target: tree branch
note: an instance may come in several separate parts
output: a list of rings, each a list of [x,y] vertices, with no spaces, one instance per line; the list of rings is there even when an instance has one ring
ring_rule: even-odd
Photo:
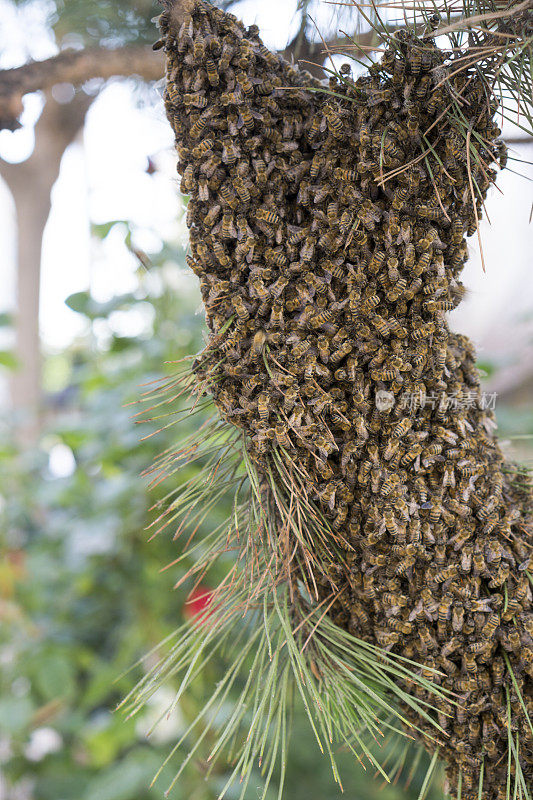
[[[44,61],[30,62],[20,67],[0,71],[0,128],[14,129],[20,126],[17,119],[22,110],[22,96],[29,92],[48,89],[59,83],[69,83],[78,86],[93,78],[107,79],[114,76],[128,76],[137,75],[146,81],[159,79],[164,73],[164,63],[162,55],[148,46],[133,45],[114,49],[98,47],[77,51],[65,51]]]

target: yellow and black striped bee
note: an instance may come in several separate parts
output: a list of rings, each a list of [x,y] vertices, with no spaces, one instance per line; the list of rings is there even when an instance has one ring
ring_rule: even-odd
[[[281,225],[281,218],[276,212],[271,209],[265,208],[258,208],[255,214],[256,218],[270,225],[277,226]]]
[[[409,188],[405,186],[401,186],[395,191],[392,203],[393,208],[399,211],[404,207],[406,203],[410,193]]]
[[[214,139],[208,138],[201,142],[192,149],[192,154],[194,159],[200,159],[204,155],[211,151],[214,145]]]
[[[246,204],[250,202],[251,198],[250,192],[246,185],[244,181],[241,177],[236,177],[233,182],[233,186],[239,198],[242,202]]]
[[[263,185],[266,183],[268,177],[267,172],[267,167],[265,161],[262,159],[254,159],[252,163],[253,163],[254,168],[258,182]]]
[[[211,86],[214,87],[218,86],[219,82],[219,75],[214,59],[208,58],[205,62],[205,66],[208,79]]]
[[[229,183],[223,183],[219,190],[219,194],[223,201],[232,209],[236,209],[238,205],[237,197]]]
[[[401,159],[403,154],[396,141],[391,138],[386,137],[381,145],[384,156],[383,160],[385,164],[390,165],[396,160]],[[392,207],[398,210],[403,207],[403,201],[399,204],[393,200]],[[398,190],[396,193],[396,198],[398,198]]]
[[[321,169],[325,163],[325,158],[323,154],[319,151],[314,156],[311,162],[309,173],[310,178],[313,182],[316,180],[319,174]]]
[[[212,246],[215,256],[221,265],[225,267],[229,267],[231,263],[229,258],[223,245],[216,240],[212,242]]]
[[[254,95],[254,90],[253,86],[250,81],[246,72],[242,71],[236,74],[236,78],[239,85],[246,97],[250,97]]]
[[[326,121],[329,129],[333,136],[338,137],[342,137],[344,129],[344,124],[342,118],[333,109],[329,108],[326,112]]]
[[[222,222],[220,234],[221,238],[236,238],[237,234],[234,223],[234,216],[232,212],[224,211],[222,218]]]
[[[358,174],[356,170],[352,170],[341,168],[336,168],[334,172],[335,179],[339,181],[344,182],[344,181],[353,183],[357,182],[358,178]]]
[[[266,392],[261,392],[258,398],[257,403],[257,407],[259,418],[262,422],[267,422],[269,415],[269,407],[270,403],[269,398],[269,394]]]
[[[239,152],[235,144],[231,138],[227,138],[223,140],[222,161],[230,167],[234,166],[236,164],[239,154]]]
[[[253,115],[247,105],[243,105],[239,107],[239,111],[246,131],[251,132],[254,128],[254,124],[255,126]]]
[[[185,93],[182,98],[185,105],[193,106],[197,108],[203,109],[207,107],[208,102],[207,98],[204,93],[200,92],[195,92],[191,93]]]

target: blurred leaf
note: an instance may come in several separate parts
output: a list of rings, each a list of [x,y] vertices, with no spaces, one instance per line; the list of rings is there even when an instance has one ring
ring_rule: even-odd
[[[103,719],[101,724],[93,730],[89,730],[85,738],[85,746],[90,758],[91,765],[99,769],[112,763],[124,748],[136,741],[135,720],[125,720],[119,715],[107,714]]]
[[[28,727],[30,723],[34,709],[31,700],[27,697],[5,697],[0,699],[0,730],[12,733],[17,733]]]
[[[139,758],[139,752],[104,771],[89,784],[84,796],[84,800],[128,800],[144,789],[150,782],[153,776],[155,763],[150,761],[146,762]]]
[[[14,317],[12,313],[6,312],[0,312],[0,327],[11,327],[14,322]]]
[[[476,364],[477,368],[483,373],[482,377],[491,377],[496,371],[496,367],[492,362],[484,361],[477,361]]]
[[[65,303],[72,310],[85,315],[88,307],[91,302],[91,297],[88,291],[83,291],[72,294],[66,298]]]
[[[51,652],[43,655],[37,662],[33,678],[36,687],[45,701],[59,698],[68,697],[72,695],[75,689],[74,672],[74,666],[66,654],[55,653]]]
[[[107,317],[114,311],[129,306],[140,301],[133,294],[129,293],[117,296],[106,302],[97,302],[89,293],[85,291],[75,293],[67,297],[65,301],[66,305],[73,310],[86,316],[91,319]]]
[[[91,233],[98,238],[103,240],[115,226],[120,225],[125,226],[129,232],[130,226],[128,220],[113,220],[105,223],[91,223]]]
[[[5,367],[10,370],[14,370],[19,369],[20,363],[14,353],[10,351],[0,350],[0,365]]]

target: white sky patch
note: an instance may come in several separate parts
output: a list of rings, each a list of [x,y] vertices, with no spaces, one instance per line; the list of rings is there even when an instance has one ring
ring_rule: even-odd
[[[46,22],[50,13],[54,9],[54,4],[43,0],[35,0],[18,7],[7,0],[0,0],[0,68],[6,68],[18,66],[31,59],[42,60],[55,54],[58,50],[52,33],[48,30]]]

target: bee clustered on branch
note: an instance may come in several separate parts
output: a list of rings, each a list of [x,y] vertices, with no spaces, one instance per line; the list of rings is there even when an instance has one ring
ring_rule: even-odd
[[[483,407],[473,345],[464,336],[450,332],[445,314],[457,306],[465,292],[459,277],[468,253],[465,238],[476,230],[484,197],[506,155],[493,116],[496,108],[472,68],[446,79],[446,54],[433,42],[402,31],[390,42],[380,62],[354,82],[347,64],[325,87],[263,46],[255,24],[246,29],[235,17],[199,2],[177,32],[167,11],[159,18],[167,59],[166,110],[176,136],[183,193],[190,195],[187,213],[191,247],[189,265],[199,278],[211,338],[194,364],[199,386],[210,391],[223,418],[244,431],[247,450],[261,471],[275,451],[303,475],[307,492],[329,521],[337,558],[314,575],[321,599],[336,596],[329,614],[344,629],[420,664],[425,676],[458,694],[456,705],[437,700],[440,732],[422,718],[411,716],[430,752],[439,746],[451,791],[461,782],[463,800],[476,799],[482,768],[484,800],[505,798],[509,745],[519,736],[519,764],[527,782],[533,777],[533,742],[526,712],[533,708],[533,613],[528,571],[531,553],[530,494],[507,469],[495,437],[493,413]],[[412,691],[433,706],[435,699],[420,686]],[[461,109],[459,122],[446,113],[451,104]]]

